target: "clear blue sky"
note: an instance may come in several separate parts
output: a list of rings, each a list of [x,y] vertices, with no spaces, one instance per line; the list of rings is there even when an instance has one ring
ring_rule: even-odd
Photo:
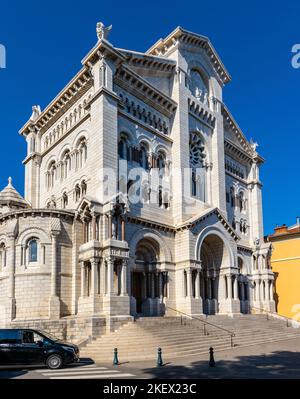
[[[25,156],[24,140],[18,135],[18,131],[31,114],[31,106],[39,103],[43,109],[81,67],[80,61],[96,42],[95,25],[100,20],[107,24],[114,24],[109,40],[116,46],[141,51],[147,50],[157,39],[165,36],[178,25],[209,37],[217,50],[233,79],[224,92],[224,99],[242,129],[248,138],[252,137],[260,143],[259,152],[267,160],[262,169],[265,233],[272,232],[274,225],[283,223],[292,224],[300,211],[299,156],[300,139],[299,124],[300,69],[291,68],[291,48],[296,43],[300,43],[299,17],[300,1],[256,1],[247,2],[237,1],[168,1],[107,1],[95,0],[75,1],[53,0],[49,2],[33,1],[26,2],[10,0],[1,4],[0,19],[0,42],[7,47],[7,69],[0,71],[0,128],[2,143],[0,150],[0,187],[6,186],[7,176],[12,175],[15,187],[23,193],[24,170],[21,163]]]

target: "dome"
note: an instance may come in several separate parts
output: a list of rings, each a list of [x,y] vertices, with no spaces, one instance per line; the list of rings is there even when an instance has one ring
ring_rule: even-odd
[[[6,206],[9,208],[27,208],[28,204],[25,200],[17,191],[12,185],[12,181],[11,176],[8,180],[8,184],[0,193],[0,207],[2,208]]]

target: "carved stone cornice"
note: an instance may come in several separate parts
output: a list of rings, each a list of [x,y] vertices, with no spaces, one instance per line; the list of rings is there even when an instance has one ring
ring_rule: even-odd
[[[200,119],[200,121],[207,125],[211,130],[215,127],[215,123],[216,119],[212,112],[211,112],[209,108],[199,101],[196,101],[189,98],[188,100],[189,110],[189,111],[195,118]]]
[[[55,123],[83,94],[87,92],[92,85],[92,80],[91,76],[89,72],[86,68],[82,68],[80,71],[70,82],[45,109],[34,122],[29,121],[20,129],[19,133],[26,136],[30,132],[30,128],[34,125],[38,130],[47,129]]]
[[[148,55],[143,53],[121,49],[117,49],[126,56],[128,64],[136,68],[144,68],[151,69],[151,71],[157,71],[162,73],[166,73],[169,75],[175,72],[176,66],[176,61],[169,59],[152,55]]]
[[[119,86],[125,90],[138,98],[142,101],[155,109],[169,118],[173,115],[177,107],[177,103],[169,97],[156,88],[125,65],[121,65],[117,70],[115,76],[115,83]]]

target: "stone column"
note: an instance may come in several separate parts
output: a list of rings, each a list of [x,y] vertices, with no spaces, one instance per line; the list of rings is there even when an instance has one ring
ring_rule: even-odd
[[[273,280],[270,280],[269,289],[269,300],[273,301],[274,300],[273,293]]]
[[[94,212],[92,214],[92,239],[95,240],[96,240],[96,234],[97,236],[96,232],[97,230],[96,228],[97,218]]]
[[[197,270],[196,272],[195,287],[195,296],[198,300],[200,297],[200,271]]]
[[[84,297],[85,295],[85,266],[83,261],[80,262],[81,266],[81,297]]]
[[[234,278],[234,299],[238,299],[238,282],[237,275],[235,275]]]
[[[232,299],[233,298],[232,287],[232,277],[229,273],[227,276],[226,274],[227,279],[227,283],[228,295],[228,299]]]
[[[51,293],[49,309],[49,317],[52,319],[56,319],[60,317],[60,300],[58,296],[57,295],[57,238],[59,233],[52,231],[52,256],[51,277],[51,289],[50,291]]]
[[[163,285],[163,275],[161,271],[159,274],[159,296],[162,300],[164,298]]]
[[[125,241],[125,219],[126,218],[122,217],[121,222],[121,240],[124,241]]]
[[[91,296],[94,296],[98,294],[98,260],[94,258],[90,260],[91,266]]]
[[[261,292],[260,281],[258,278],[256,281],[256,300],[259,301],[261,300]]]
[[[127,288],[127,272],[128,262],[127,260],[123,260],[122,264],[121,277],[121,295],[123,296],[128,295]]]
[[[105,295],[106,287],[106,269],[105,258],[102,258],[100,264],[100,293],[101,295]]]
[[[187,296],[191,298],[192,296],[192,272],[190,268],[188,268],[187,271]]]
[[[107,260],[107,290],[106,295],[110,296],[114,294],[114,260],[112,257],[108,257]]]
[[[108,213],[108,239],[110,240],[112,237],[112,214],[110,213]]]

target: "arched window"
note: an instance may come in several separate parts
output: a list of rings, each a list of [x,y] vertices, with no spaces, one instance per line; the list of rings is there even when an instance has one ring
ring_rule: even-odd
[[[159,187],[158,195],[158,199],[159,207],[162,207],[163,203],[163,198],[162,187]]]
[[[68,176],[68,174],[71,169],[71,161],[70,152],[69,150],[65,152],[62,159],[62,172],[61,177],[63,178],[67,178]]]
[[[148,151],[145,145],[143,144],[140,149],[139,156],[139,160],[140,166],[146,170],[150,169],[149,168],[148,159]]]
[[[82,196],[86,195],[87,191],[87,185],[85,180],[83,180],[81,184],[81,188]]]
[[[166,158],[164,153],[160,151],[158,154],[157,159],[157,166],[159,170],[159,171],[163,171],[165,168],[166,162]]]
[[[234,189],[232,186],[230,189],[230,197],[231,207],[235,207],[235,200]]]
[[[33,238],[28,242],[28,259],[30,263],[35,262],[37,262],[38,258],[38,244],[37,239]]]
[[[118,145],[118,152],[120,159],[129,160],[129,148],[127,140],[125,137],[121,137],[121,138]]]
[[[46,175],[46,183],[47,189],[53,188],[54,186],[55,181],[57,176],[57,169],[55,161],[52,161],[49,166],[48,168],[48,172]]]
[[[85,137],[82,137],[78,142],[77,146],[76,159],[76,169],[81,168],[85,163],[87,159],[87,142]]]
[[[238,200],[240,212],[243,212],[241,211],[245,210],[245,206],[244,193],[241,191],[239,194]]]
[[[196,69],[192,69],[190,72],[189,87],[193,95],[200,101],[206,104],[207,104],[208,100],[209,92],[208,87],[202,74]]]
[[[192,173],[192,196],[196,196],[197,194],[197,189],[196,174],[193,170]]]
[[[207,179],[206,174],[205,157],[206,159],[205,146],[203,140],[198,133],[190,133],[189,143],[190,161],[190,167],[192,171],[191,176],[191,195],[204,202],[206,201],[207,194],[206,181]]]
[[[75,187],[75,202],[78,202],[80,200],[81,192],[79,184],[78,183]]]
[[[0,244],[0,269],[6,266],[6,248],[4,243]]]
[[[66,208],[68,205],[68,196],[66,192],[63,193],[62,202],[63,208]]]

